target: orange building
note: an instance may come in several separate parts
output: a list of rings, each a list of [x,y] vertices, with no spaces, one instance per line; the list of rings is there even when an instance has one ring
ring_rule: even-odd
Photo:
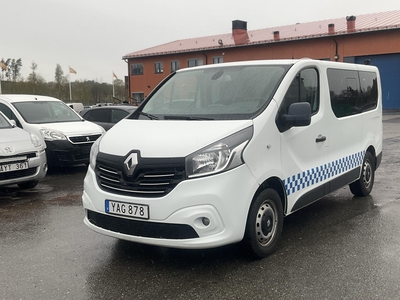
[[[126,81],[129,94],[132,103],[137,104],[141,102],[160,81],[177,69],[207,64],[248,60],[309,58],[342,62],[367,63],[378,67],[381,75],[384,109],[400,109],[400,11],[395,11],[348,17],[263,29],[247,31],[247,22],[239,20],[232,21],[232,33],[180,40],[127,54],[122,58],[128,63],[128,75]]]

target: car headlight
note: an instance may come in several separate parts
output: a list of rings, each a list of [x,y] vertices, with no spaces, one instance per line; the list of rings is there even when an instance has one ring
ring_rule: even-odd
[[[185,161],[187,174],[189,178],[193,178],[203,176],[214,174],[232,169],[244,163],[242,157],[242,153],[252,136],[253,132],[253,127],[248,127],[215,143],[192,154],[186,157]]]
[[[44,128],[39,130],[42,136],[45,141],[64,140],[66,140],[66,136],[60,131],[52,129]]]
[[[36,147],[40,147],[42,146],[42,142],[41,141],[37,135],[31,133],[30,135],[31,141],[35,148]]]
[[[99,145],[101,140],[103,136],[101,136],[92,144],[90,152],[90,166],[94,171],[95,169],[97,156],[99,151]]]

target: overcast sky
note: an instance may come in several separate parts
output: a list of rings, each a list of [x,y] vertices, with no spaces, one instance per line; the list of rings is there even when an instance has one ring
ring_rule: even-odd
[[[128,74],[127,64],[122,60],[122,56],[132,52],[173,41],[182,39],[230,33],[232,21],[238,19],[246,21],[248,30],[253,30],[298,23],[302,23],[371,13],[400,10],[399,0],[286,0],[227,0],[223,1],[213,0],[194,1],[190,0],[0,0],[0,59],[22,59],[21,75],[26,79],[31,71],[30,67],[33,61],[38,65],[37,72],[47,81],[54,81],[56,65],[60,64],[66,76],[69,72],[68,65],[76,70],[77,74],[71,74],[71,80],[93,80],[112,83],[112,71],[121,79]]]

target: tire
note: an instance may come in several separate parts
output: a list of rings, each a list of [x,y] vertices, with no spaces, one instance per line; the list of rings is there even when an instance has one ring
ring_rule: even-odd
[[[283,211],[281,199],[276,191],[272,189],[264,189],[253,202],[250,208],[247,221],[245,236],[243,240],[244,244],[251,256],[258,259],[262,259],[271,254],[276,250],[280,239],[283,225]]]
[[[373,156],[370,152],[366,152],[362,166],[361,175],[359,179],[349,185],[351,191],[355,196],[359,197],[368,196],[372,190],[374,184],[375,170],[375,161]]]
[[[28,182],[20,183],[17,185],[22,189],[27,189],[34,188],[38,183],[38,181],[32,181]]]

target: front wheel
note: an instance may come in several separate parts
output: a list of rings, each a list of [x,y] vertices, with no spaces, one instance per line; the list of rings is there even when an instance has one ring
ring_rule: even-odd
[[[281,234],[283,225],[283,211],[281,199],[276,191],[272,189],[266,189],[261,192],[251,205],[247,221],[245,236],[243,241],[246,247],[255,258],[263,258],[273,253],[277,248]]]
[[[366,153],[362,166],[361,175],[359,179],[349,185],[351,192],[356,196],[362,197],[364,196],[368,196],[372,190],[374,182],[375,168],[375,161],[373,156],[370,152],[366,152]]]

